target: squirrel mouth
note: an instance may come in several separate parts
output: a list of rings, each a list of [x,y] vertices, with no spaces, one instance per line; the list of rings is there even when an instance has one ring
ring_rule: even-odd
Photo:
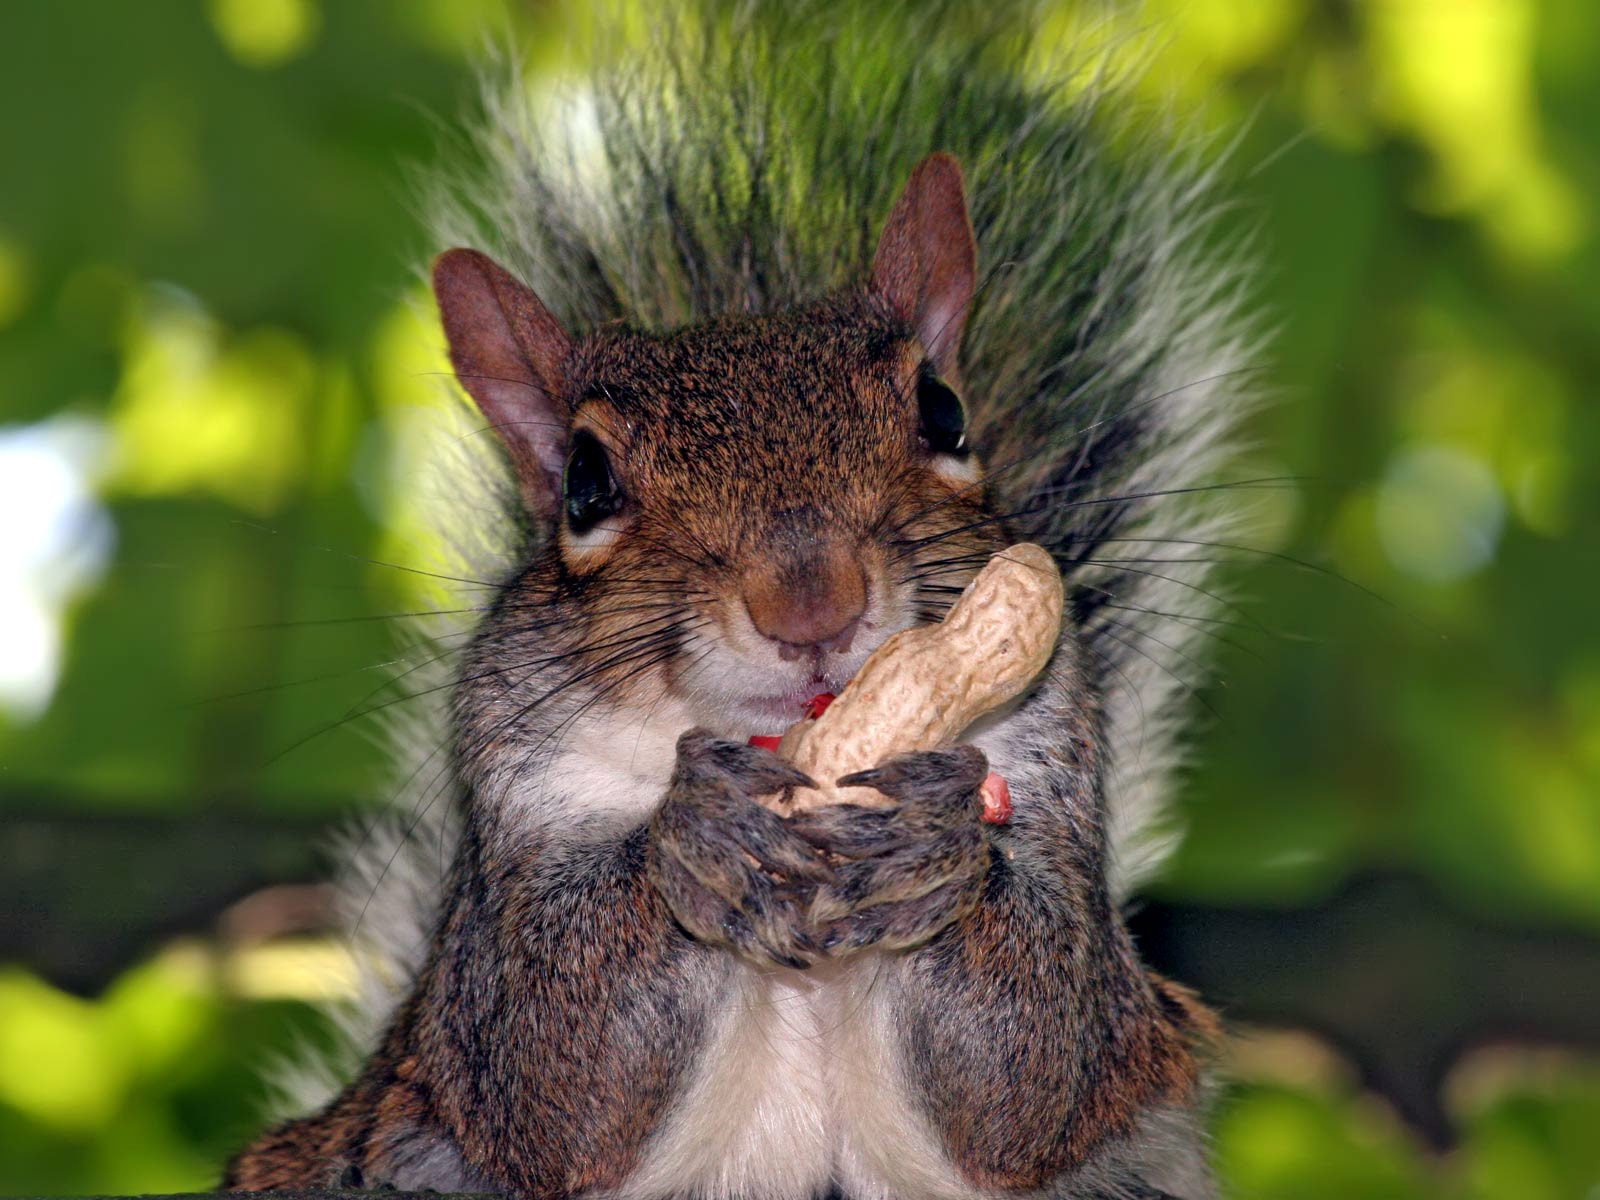
[[[746,700],[749,708],[762,714],[763,719],[774,728],[782,729],[800,720],[806,714],[807,706],[821,694],[831,694],[842,690],[849,679],[814,671],[808,679],[781,693],[752,696]],[[764,728],[756,732],[766,733],[769,729]]]

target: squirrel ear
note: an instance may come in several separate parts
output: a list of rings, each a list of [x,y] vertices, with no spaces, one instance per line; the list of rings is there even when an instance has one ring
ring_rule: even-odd
[[[942,375],[953,375],[968,310],[976,282],[976,244],[967,208],[960,166],[953,156],[939,151],[923,159],[913,171],[884,228],[875,253],[870,287],[873,293],[887,303],[896,316],[910,324]]]
[[[439,256],[433,265],[432,281],[455,374],[509,451],[525,503],[537,516],[552,517],[559,508],[567,425],[560,407],[571,340],[534,292],[485,255],[471,249],[452,249]]]

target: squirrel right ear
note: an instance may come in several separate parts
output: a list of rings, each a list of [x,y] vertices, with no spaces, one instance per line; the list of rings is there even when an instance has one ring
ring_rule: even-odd
[[[535,515],[547,518],[559,511],[566,430],[561,404],[571,340],[533,291],[485,255],[471,249],[452,249],[439,256],[433,265],[432,282],[455,374],[509,451],[524,501]]]
[[[954,156],[939,151],[926,157],[914,169],[885,226],[874,257],[870,288],[901,319],[912,327],[941,374],[954,377],[961,338],[976,282],[976,245],[966,203],[961,170]]]

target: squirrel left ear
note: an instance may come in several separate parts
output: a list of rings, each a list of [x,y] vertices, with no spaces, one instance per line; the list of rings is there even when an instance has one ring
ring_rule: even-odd
[[[954,156],[939,151],[922,160],[914,169],[882,232],[874,258],[869,289],[912,327],[941,375],[954,376],[961,339],[976,280],[976,244],[968,213],[961,170]]]
[[[435,260],[432,279],[451,359],[458,378],[507,448],[527,507],[537,517],[550,518],[558,511],[566,441],[565,370],[572,343],[561,326],[533,291],[488,257],[471,249],[452,249]]]

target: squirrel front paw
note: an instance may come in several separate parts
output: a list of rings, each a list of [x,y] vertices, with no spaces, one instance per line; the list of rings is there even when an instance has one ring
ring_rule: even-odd
[[[848,860],[817,888],[810,912],[822,950],[836,957],[866,948],[909,949],[923,944],[978,905],[992,861],[989,827],[980,821],[983,805],[980,790],[987,772],[987,758],[977,747],[961,746],[952,749],[899,755],[872,769],[840,778],[839,786],[870,786],[898,802],[892,809],[834,804],[792,816],[788,826],[814,847]]]
[[[648,869],[651,880],[679,924],[701,943],[726,946],[758,964],[805,968],[823,955],[810,927],[809,906],[818,885],[832,880],[834,871],[815,847],[756,799],[790,787],[809,786],[813,781],[770,751],[717,737],[704,729],[692,729],[678,740],[676,767],[664,801],[651,821]]]

